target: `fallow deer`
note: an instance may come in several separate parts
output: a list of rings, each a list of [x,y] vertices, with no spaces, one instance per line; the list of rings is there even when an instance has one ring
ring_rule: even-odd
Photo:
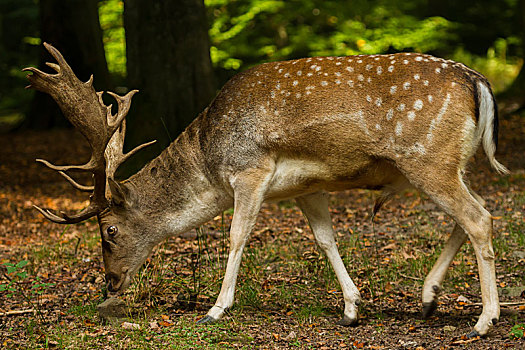
[[[70,122],[87,138],[92,150],[91,159],[85,165],[57,166],[43,160],[38,161],[59,172],[78,189],[92,191],[89,207],[74,216],[36,207],[50,221],[65,224],[76,223],[94,216],[98,217],[108,289],[119,293],[129,286],[133,276],[157,244],[166,238],[197,227],[233,205],[234,211],[230,234],[230,250],[221,290],[215,304],[200,322],[217,321],[232,304],[242,253],[263,202],[294,198],[308,220],[318,245],[326,254],[339,280],[345,301],[344,315],[338,324],[353,325],[358,321],[359,291],[349,276],[337,249],[328,208],[327,192],[355,188],[383,189],[375,209],[389,196],[411,185],[426,194],[455,221],[456,225],[439,258],[423,284],[423,314],[428,317],[435,309],[442,282],[453,258],[468,237],[475,251],[480,276],[483,311],[470,336],[485,335],[500,316],[492,241],[492,219],[481,198],[464,183],[464,169],[481,142],[491,166],[503,175],[509,171],[495,159],[498,123],[496,104],[487,78],[459,63],[417,53],[340,57],[319,57],[261,64],[233,77],[210,104],[171,145],[134,175],[121,183],[113,180],[116,168],[140,147],[126,155],[122,152],[125,116],[129,109],[134,90],[123,97],[110,93],[118,101],[118,112],[115,116],[92,86],[92,77],[85,84],[79,80],[58,50],[47,44],[43,44],[59,64],[48,63],[58,73],[49,75],[35,68],[26,68],[31,87],[52,95]],[[70,170],[93,172],[94,186],[82,186],[65,173]]]

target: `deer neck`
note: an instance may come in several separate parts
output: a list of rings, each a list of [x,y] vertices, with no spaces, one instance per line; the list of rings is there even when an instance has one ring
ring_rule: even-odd
[[[139,195],[139,208],[146,221],[150,220],[158,229],[158,237],[155,237],[158,242],[170,236],[181,234],[198,226],[208,221],[225,210],[233,206],[233,198],[219,184],[215,182],[207,169],[199,142],[198,119],[197,119],[173,142],[158,156],[127,181]]]

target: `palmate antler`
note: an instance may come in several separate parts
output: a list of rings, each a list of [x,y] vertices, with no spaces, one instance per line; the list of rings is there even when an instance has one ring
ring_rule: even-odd
[[[30,82],[29,87],[47,93],[56,101],[65,116],[86,138],[91,148],[91,158],[86,164],[57,166],[42,159],[37,160],[52,169],[57,171],[76,188],[83,191],[93,191],[89,206],[77,214],[69,215],[63,212],[55,214],[51,210],[34,207],[48,219],[54,222],[66,224],[80,222],[96,215],[108,207],[109,203],[106,193],[107,183],[107,178],[113,177],[118,166],[139,150],[156,141],[141,145],[125,155],[122,151],[125,131],[124,119],[129,110],[132,97],[139,90],[133,90],[124,96],[120,96],[109,92],[118,102],[118,112],[114,116],[111,112],[112,105],[106,106],[102,100],[102,92],[96,92],[93,86],[93,75],[87,82],[83,82],[78,79],[59,51],[51,45],[44,43],[45,47],[59,64],[45,63],[55,70],[58,74],[48,74],[32,67],[23,69],[34,74],[27,75]],[[82,186],[65,173],[69,170],[77,170],[93,173],[93,186]]]

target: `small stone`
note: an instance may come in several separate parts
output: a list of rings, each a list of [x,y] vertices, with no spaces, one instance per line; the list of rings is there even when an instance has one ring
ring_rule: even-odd
[[[141,328],[139,324],[128,322],[123,322],[121,326],[124,329],[132,330],[139,329]]]
[[[457,328],[457,327],[449,325],[445,326],[443,328],[444,333],[445,332],[452,332],[456,330]]]
[[[514,251],[512,254],[512,256],[517,258],[520,259],[525,259],[525,251]]]
[[[457,299],[456,301],[459,302],[467,304],[471,304],[472,303],[469,299],[462,295],[460,295]]]
[[[297,336],[295,332],[293,330],[283,339],[286,341],[290,341],[294,340]]]
[[[113,321],[117,319],[126,317],[127,309],[124,301],[120,299],[114,297],[110,297],[102,303],[97,306],[98,313],[101,318],[107,321]]]

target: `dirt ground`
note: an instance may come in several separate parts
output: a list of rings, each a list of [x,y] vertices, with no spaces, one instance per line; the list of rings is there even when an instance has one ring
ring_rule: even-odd
[[[352,191],[336,194],[332,197],[332,214],[341,249],[350,273],[363,294],[362,318],[358,327],[346,328],[333,324],[343,309],[342,295],[330,269],[313,243],[313,238],[300,212],[290,202],[264,205],[243,261],[235,307],[218,325],[195,326],[193,322],[204,314],[219,292],[226,250],[225,233],[232,213],[216,218],[201,229],[167,241],[148,262],[143,278],[125,298],[131,309],[131,323],[142,327],[135,332],[117,324],[105,324],[96,313],[96,305],[104,299],[103,268],[96,220],[66,227],[46,222],[31,205],[80,211],[87,203],[87,195],[75,191],[58,175],[35,162],[36,157],[46,159],[56,164],[84,163],[87,159],[88,148],[76,131],[62,130],[0,135],[0,265],[0,285],[10,285],[11,290],[0,291],[0,348],[260,348],[275,349],[296,348],[329,349],[525,349],[522,327],[525,320],[525,280],[525,118],[515,116],[501,121],[500,144],[497,158],[513,172],[509,178],[501,178],[491,170],[483,154],[478,152],[470,169],[470,185],[487,200],[487,207],[495,218],[495,229],[498,283],[504,304],[501,319],[486,338],[468,340],[462,336],[469,332],[481,310],[479,284],[474,256],[467,246],[454,262],[436,315],[426,322],[420,318],[420,293],[424,277],[453,224],[429,200],[410,191],[387,203],[373,224],[370,220],[374,192]],[[5,264],[16,264],[28,261],[10,269]]]

